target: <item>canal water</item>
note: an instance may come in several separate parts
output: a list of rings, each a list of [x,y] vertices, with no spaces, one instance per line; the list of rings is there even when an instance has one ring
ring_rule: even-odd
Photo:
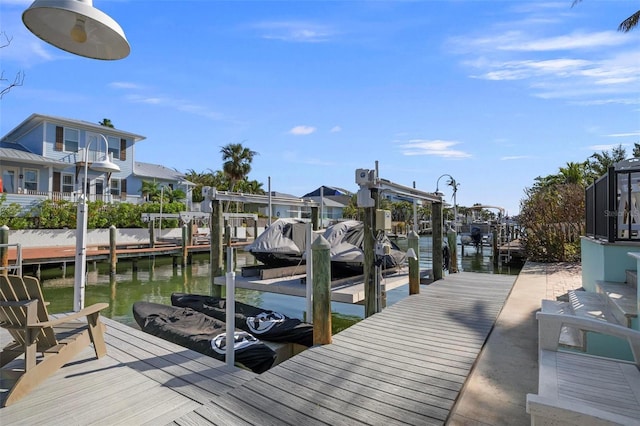
[[[85,300],[86,305],[101,302],[109,302],[109,308],[102,314],[121,323],[135,326],[132,311],[132,304],[137,301],[146,301],[170,305],[170,295],[175,292],[209,294],[210,284],[208,254],[195,254],[191,265],[173,267],[171,257],[162,257],[139,259],[136,271],[131,262],[119,261],[115,276],[108,274],[108,263],[89,263],[87,267],[88,273]],[[291,317],[305,319],[306,302],[304,298],[273,293],[242,289],[236,289],[236,300],[248,304],[280,312]],[[72,310],[74,280],[72,275],[61,277],[61,270],[56,267],[41,271],[41,278],[45,299],[51,303],[48,308],[50,313],[65,312]],[[490,247],[485,247],[477,252],[471,247],[466,246],[462,257],[460,245],[458,246],[459,260],[459,269],[465,271],[507,274],[519,274],[520,266],[493,266]],[[334,334],[362,319],[364,315],[364,305],[332,302],[332,326]],[[431,268],[430,237],[420,237],[420,268]],[[387,307],[408,295],[408,284],[387,292]],[[237,250],[237,271],[243,266],[256,264],[252,254]],[[400,240],[396,242],[400,248],[406,250],[406,240]]]

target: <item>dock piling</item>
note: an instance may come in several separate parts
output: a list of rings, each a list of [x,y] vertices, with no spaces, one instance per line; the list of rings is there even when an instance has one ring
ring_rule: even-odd
[[[324,237],[319,236],[312,245],[313,294],[313,341],[314,345],[322,345],[331,343],[332,339],[331,322],[331,278],[330,245]]]
[[[433,276],[434,282],[443,278],[443,220],[442,209],[443,207],[442,202],[434,202],[432,205],[432,213],[433,217],[432,222],[433,233],[432,231],[433,244],[432,242],[433,250]]]
[[[8,249],[9,232],[9,228],[6,224],[0,227],[0,267],[2,267],[2,275],[8,275],[8,270],[9,264],[8,259],[8,255],[9,247]]]
[[[109,229],[109,233],[110,249],[109,253],[110,273],[112,275],[116,273],[117,260],[116,247],[116,227],[112,224]]]
[[[409,295],[419,294],[420,290],[420,281],[419,250],[419,236],[416,232],[412,230],[408,236],[408,248],[413,249],[417,258],[408,258],[409,270]]]

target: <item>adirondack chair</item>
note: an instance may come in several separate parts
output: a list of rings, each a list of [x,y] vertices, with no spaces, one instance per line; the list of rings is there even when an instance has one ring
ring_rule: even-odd
[[[2,405],[6,406],[18,401],[73,358],[92,342],[97,359],[107,354],[104,339],[104,327],[99,318],[100,311],[108,307],[108,303],[98,303],[67,316],[56,319],[50,319],[47,310],[47,304],[44,300],[38,281],[33,277],[6,276],[0,274],[0,327],[5,328],[14,340],[3,348],[0,354],[0,366],[3,377],[17,375],[10,380],[15,382],[4,398]],[[16,369],[15,363],[7,364],[24,354],[23,368]],[[77,319],[86,317],[86,322]]]

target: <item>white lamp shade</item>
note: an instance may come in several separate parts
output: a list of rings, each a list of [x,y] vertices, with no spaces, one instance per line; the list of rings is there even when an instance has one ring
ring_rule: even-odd
[[[65,51],[89,58],[107,60],[115,60],[124,58],[130,54],[130,47],[121,27],[108,15],[92,6],[92,0],[36,0],[22,15],[23,22],[30,31],[43,40]],[[83,21],[87,41],[79,42],[73,39],[71,33],[79,20]]]
[[[106,159],[94,162],[90,165],[91,170],[104,173],[119,172],[121,168],[116,164],[112,162],[107,158]]]

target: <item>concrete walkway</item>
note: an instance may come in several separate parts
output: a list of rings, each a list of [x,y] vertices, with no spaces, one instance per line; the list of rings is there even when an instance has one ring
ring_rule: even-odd
[[[530,417],[526,412],[525,401],[527,393],[537,393],[538,382],[537,325],[535,314],[539,309],[542,299],[554,300],[566,294],[568,290],[582,288],[581,265],[574,263],[556,263],[548,264],[527,262],[519,275],[507,300],[466,384],[447,424],[452,425],[530,425]]]

